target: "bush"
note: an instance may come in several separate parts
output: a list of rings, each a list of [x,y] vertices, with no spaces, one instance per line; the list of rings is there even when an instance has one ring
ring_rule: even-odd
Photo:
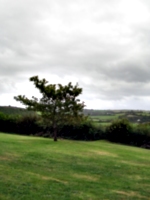
[[[42,129],[40,125],[39,124],[39,119],[40,117],[36,115],[26,115],[19,117],[21,116],[13,115],[8,115],[1,113],[0,114],[0,131],[4,132],[13,133],[23,134],[25,135],[36,134],[36,133],[41,131]]]
[[[22,116],[22,117],[18,119],[17,124],[17,132],[20,134],[29,135],[33,134],[31,135],[35,135],[35,134],[42,131],[42,128],[39,123],[40,119],[40,116],[34,115],[25,115],[27,116]]]
[[[146,123],[144,124],[140,124],[135,127],[134,128],[132,140],[133,141],[133,145],[140,146],[147,148],[150,148],[150,123]]]
[[[95,140],[104,139],[104,132],[101,127],[97,127],[93,125],[90,121],[84,121],[79,124],[66,124],[62,126],[59,132],[58,136],[63,138],[77,140],[83,140],[90,141]]]
[[[14,133],[17,132],[17,123],[18,117],[16,116],[7,115],[2,113],[0,113],[0,131],[5,132],[13,133],[14,131]]]
[[[132,128],[132,127],[127,119],[121,119],[114,121],[113,123],[106,128],[106,139],[113,142],[121,143],[126,144],[130,144],[131,142],[131,138],[133,133]]]

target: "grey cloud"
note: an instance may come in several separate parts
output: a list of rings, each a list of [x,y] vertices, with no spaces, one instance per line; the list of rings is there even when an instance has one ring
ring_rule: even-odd
[[[43,1],[27,0],[23,2],[15,0],[13,2],[8,0],[0,0],[1,5],[0,10],[0,71],[2,83],[0,89],[2,95],[10,90],[14,92],[16,88],[15,83],[26,82],[30,76],[44,74],[57,75],[64,80],[66,76],[75,77],[84,89],[85,96],[88,100],[97,99],[105,100],[111,102],[128,98],[132,98],[132,96],[142,98],[149,97],[150,76],[149,63],[150,65],[149,52],[149,44],[150,40],[149,35],[150,31],[148,27],[150,19],[148,19],[142,23],[125,22],[124,10],[119,10],[118,5],[125,1],[114,0],[110,1],[102,0],[87,1],[83,0],[79,1],[59,1],[61,0],[49,1],[45,0]],[[142,2],[145,7],[150,11],[150,4],[145,0],[137,2]],[[6,84],[6,77],[8,83]]]
[[[126,63],[121,63],[113,68],[113,65],[112,68],[110,71],[107,71],[107,75],[113,79],[120,81],[123,80],[127,82],[132,84],[132,82],[137,83],[148,83],[150,80],[150,72],[149,67],[144,67],[146,66],[142,64],[144,63],[132,62],[124,62]]]

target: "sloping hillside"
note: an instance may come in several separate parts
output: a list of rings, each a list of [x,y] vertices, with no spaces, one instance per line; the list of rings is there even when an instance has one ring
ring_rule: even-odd
[[[149,200],[150,194],[150,158],[148,150],[127,146],[112,144],[104,141],[88,142],[83,142],[60,140],[58,142],[54,142],[50,139],[12,135],[0,133],[0,200],[27,200],[31,199],[36,200],[45,200],[49,199],[56,200],[101,200],[105,199],[112,200],[124,200],[128,199],[133,200]]]

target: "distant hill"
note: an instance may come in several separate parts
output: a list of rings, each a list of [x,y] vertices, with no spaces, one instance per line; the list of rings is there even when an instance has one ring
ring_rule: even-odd
[[[30,111],[24,108],[17,107],[11,106],[0,106],[0,112],[5,114],[12,115],[29,114],[34,112],[32,111]],[[116,114],[116,112],[112,110],[111,111],[109,110],[100,110],[88,109],[84,109],[83,112],[86,115],[94,116],[105,115],[112,115]]]
[[[150,111],[134,110],[99,110],[89,109],[85,109],[84,112],[84,114],[90,116],[93,121],[99,123],[111,123],[113,120],[125,118],[129,120],[132,123],[150,123]]]
[[[9,106],[0,106],[0,113],[3,113],[7,115],[25,115],[35,113],[32,111],[30,111],[24,108]]]
[[[109,115],[124,114],[136,114],[134,113],[138,114],[136,113],[140,114],[144,113],[146,114],[150,114],[150,111],[138,110],[123,110],[125,109],[119,110],[104,110],[88,109],[84,109],[84,111],[83,111],[85,115],[94,116]]]
[[[143,123],[150,122],[150,111],[131,110],[100,110],[88,109],[84,109],[83,111],[84,115],[86,115],[90,116],[93,120],[98,122],[99,123],[109,123],[116,119],[126,118],[127,119],[131,122],[134,123]],[[11,106],[0,106],[0,113],[3,113],[7,115],[21,115],[19,116],[26,115],[35,114],[35,112],[34,111],[30,111],[24,108],[17,107]]]
[[[112,115],[116,114],[116,112],[112,110],[100,110],[88,109],[84,109],[83,113],[86,115],[93,116],[107,115]]]

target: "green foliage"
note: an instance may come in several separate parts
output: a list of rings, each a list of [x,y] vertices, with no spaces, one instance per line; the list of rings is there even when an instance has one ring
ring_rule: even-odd
[[[57,84],[48,84],[48,83],[45,79],[39,80],[38,76],[30,77],[30,81],[32,81],[37,89],[39,90],[42,96],[40,99],[36,98],[37,97],[32,97],[32,99],[28,99],[27,97],[19,95],[19,96],[13,98],[22,103],[23,105],[27,106],[28,109],[33,110],[40,112],[43,119],[43,123],[47,126],[53,127],[54,137],[54,141],[57,141],[57,132],[59,128],[60,125],[66,122],[71,123],[75,121],[79,121],[83,119],[84,117],[82,113],[84,107],[84,103],[80,103],[80,100],[76,98],[82,93],[82,88],[79,88],[77,84],[74,87],[71,82],[64,86],[60,85],[62,84],[55,85]]]
[[[12,133],[11,132],[17,133],[17,122],[18,118],[17,116],[13,116],[7,115],[3,113],[0,113],[0,131]]]
[[[42,131],[42,128],[40,124],[40,116],[36,115],[25,115],[27,116],[23,116],[18,119],[17,124],[17,132],[24,135],[33,135],[37,134],[37,133]]]
[[[140,124],[136,126],[131,125],[127,119],[121,119],[115,121],[110,125],[106,128],[106,139],[111,141],[114,142],[125,144],[129,144],[131,145],[138,146],[150,149],[150,123],[142,124]]]
[[[132,127],[128,120],[126,119],[119,119],[121,120],[117,120],[113,122],[112,123],[112,124],[108,126],[106,130],[107,134],[107,139],[113,142],[128,144],[130,143],[130,140],[132,132]]]
[[[93,125],[94,124],[87,120],[86,120],[76,124],[64,124],[61,128],[59,133],[59,137],[64,138],[76,140],[85,140],[90,141],[104,139],[104,133],[103,129],[99,126],[100,127]]]
[[[138,126],[134,127],[133,135],[132,140],[134,145],[139,146],[143,146],[141,147],[149,148],[150,150],[150,123],[146,123],[144,124],[139,124]]]
[[[39,124],[40,116],[36,115],[26,115],[20,116],[12,115],[8,115],[1,113],[0,114],[0,131],[4,132],[15,133],[26,135],[36,134],[36,133],[41,131],[42,129],[40,122]]]
[[[140,124],[134,126],[130,124],[128,120],[124,119],[120,119],[115,121],[109,125],[101,126],[95,125],[95,121],[87,120],[84,117],[79,120],[72,118],[72,119],[64,122],[62,119],[62,123],[58,123],[59,128],[58,130],[58,137],[76,140],[83,140],[90,141],[104,139],[114,142],[132,145],[146,148],[150,148],[150,123]],[[40,115],[35,112],[28,113],[27,110],[23,109],[23,112],[19,113],[18,114],[19,108],[14,108],[15,113],[7,112],[11,114],[0,112],[0,131],[4,132],[21,134],[22,135],[38,135],[44,137],[53,137],[53,130],[52,123],[45,123],[40,112]]]

